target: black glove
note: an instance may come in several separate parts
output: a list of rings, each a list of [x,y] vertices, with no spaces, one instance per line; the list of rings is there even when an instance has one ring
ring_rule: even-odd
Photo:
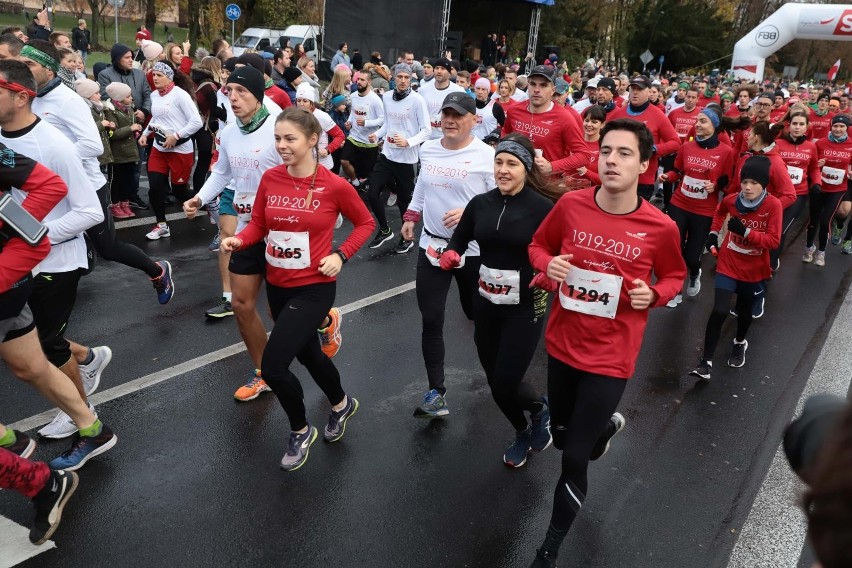
[[[224,103],[223,103],[216,107],[213,113],[216,118],[221,121],[225,122],[227,118],[227,112]]]
[[[718,249],[719,243],[718,234],[714,233],[710,233],[707,238],[705,245],[705,247],[708,252],[712,252],[713,247],[714,248]]]
[[[814,184],[810,187],[809,191],[811,195],[819,195],[821,192],[821,185],[819,184]]]
[[[736,234],[740,236],[745,236],[747,228],[738,217],[731,217],[728,222],[727,227],[729,231]]]

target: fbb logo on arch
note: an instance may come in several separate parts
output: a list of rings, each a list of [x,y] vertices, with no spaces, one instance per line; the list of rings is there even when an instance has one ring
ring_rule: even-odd
[[[841,15],[835,28],[833,35],[845,35],[852,36],[852,9],[845,9]]]

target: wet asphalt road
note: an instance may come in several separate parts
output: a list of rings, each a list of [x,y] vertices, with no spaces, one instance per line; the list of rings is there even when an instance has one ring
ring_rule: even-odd
[[[98,413],[120,436],[117,447],[81,470],[81,485],[55,538],[58,547],[23,563],[24,567],[96,566],[489,567],[527,567],[547,527],[560,454],[551,447],[517,471],[504,467],[501,454],[514,436],[494,403],[474,351],[471,325],[464,317],[453,289],[445,328],[449,418],[428,423],[411,417],[427,386],[420,350],[420,322],[413,290],[345,315],[343,347],[336,359],[347,391],[362,403],[340,444],[315,443],[305,467],[289,475],[278,468],[288,431],[286,417],[271,393],[247,404],[231,397],[251,366],[244,352],[101,405]],[[654,309],[638,367],[618,408],[628,421],[607,455],[590,466],[590,493],[560,555],[560,567],[724,566],[852,276],[852,259],[831,247],[824,270],[799,262],[803,234],[784,252],[781,271],[770,286],[766,315],[752,326],[746,368],[724,367],[734,322],[726,324],[711,384],[698,384],[686,374],[696,364],[712,299],[712,258],[705,257],[703,291],[674,310]],[[161,308],[144,274],[104,261],[83,281],[68,336],[86,345],[110,345],[114,357],[103,378],[101,391],[239,342],[234,320],[207,322],[202,315],[219,294],[215,255],[205,248],[214,233],[206,218],[172,223],[172,239],[145,243],[146,226],[119,230],[120,237],[174,264],[177,294],[171,304]],[[364,249],[347,264],[339,280],[337,306],[413,281],[416,256],[390,254],[389,249],[377,252]],[[50,409],[47,403],[0,368],[0,417],[7,424]],[[310,421],[321,429],[330,408],[303,368],[294,365],[303,382]],[[0,513],[20,524],[28,524],[31,513],[24,499],[5,491],[0,496]],[[544,389],[545,359],[542,345],[526,379]],[[65,441],[40,443],[35,458],[48,459],[66,448]]]

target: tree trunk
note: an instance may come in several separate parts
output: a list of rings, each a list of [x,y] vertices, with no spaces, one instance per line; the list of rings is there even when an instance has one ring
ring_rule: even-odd
[[[187,9],[189,22],[188,30],[189,40],[191,44],[190,52],[185,55],[192,55],[199,43],[201,12],[201,0],[188,0],[188,5]]]
[[[101,46],[99,33],[100,33],[101,24],[100,19],[100,12],[97,0],[87,0],[91,13],[90,29],[92,46],[94,48]]]
[[[156,23],[156,5],[155,0],[147,0],[145,18],[145,27],[151,32],[153,40],[154,31]]]

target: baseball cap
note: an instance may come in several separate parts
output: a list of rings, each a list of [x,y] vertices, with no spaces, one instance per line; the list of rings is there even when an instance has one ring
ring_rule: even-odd
[[[561,77],[558,77],[554,83],[555,89],[556,94],[561,95],[565,94],[570,89],[570,84]]]
[[[631,79],[629,83],[630,86],[637,86],[642,89],[650,88],[651,83],[648,77],[643,75],[639,75]]]
[[[466,92],[452,92],[444,99],[441,110],[452,109],[461,114],[476,114],[476,106],[473,98],[471,98]]]
[[[548,80],[552,83],[555,83],[556,72],[554,67],[552,66],[539,65],[534,67],[530,73],[528,74],[528,78],[532,78],[534,76],[540,76]]]
[[[586,88],[591,88],[596,89],[599,83],[599,79],[600,78],[596,77],[591,79],[587,82]]]

